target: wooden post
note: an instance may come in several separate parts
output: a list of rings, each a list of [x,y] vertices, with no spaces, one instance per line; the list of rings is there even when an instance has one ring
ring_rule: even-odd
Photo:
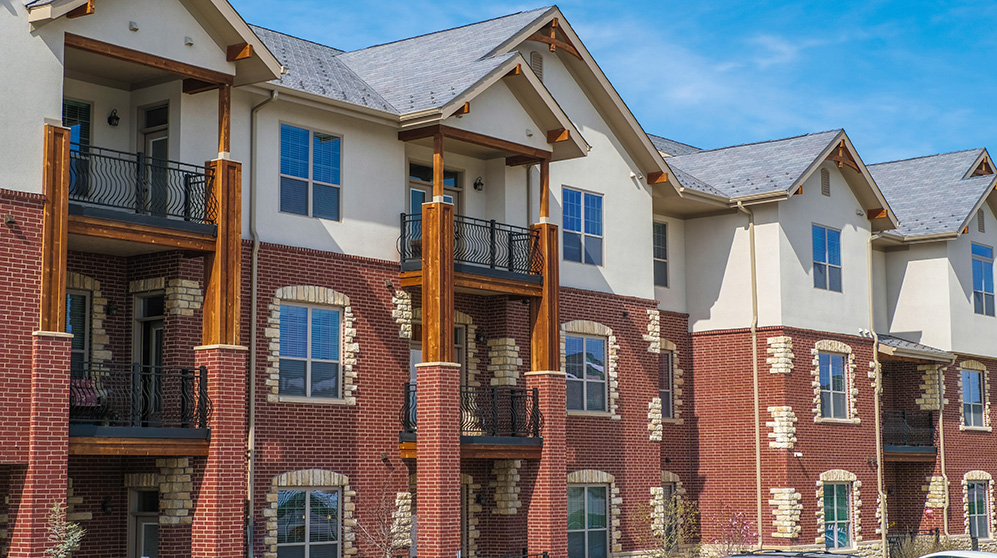
[[[543,257],[543,276],[542,297],[532,298],[530,306],[531,346],[531,371],[560,371],[559,285],[558,226],[548,223],[541,223],[533,226],[533,230],[539,231],[539,249]]]
[[[223,83],[219,88],[218,129],[219,153],[230,153],[230,144],[231,96],[231,86]]]
[[[215,207],[216,213],[217,233],[215,251],[205,257],[205,279],[206,287],[204,297],[202,336],[204,345],[240,345],[240,339],[241,215],[241,163],[219,159],[205,163],[213,172],[212,187],[209,191],[208,207]]]
[[[422,205],[423,242],[422,263],[423,286],[422,291],[423,322],[422,327],[423,349],[423,362],[454,362],[454,271],[453,258],[454,236],[454,208],[452,204],[441,202],[434,202]]]
[[[541,220],[549,218],[549,159],[544,158],[540,163],[540,186],[541,190],[540,195],[540,216]]]
[[[433,195],[435,199],[444,195],[444,166],[443,151],[444,147],[443,134],[438,131],[434,136],[433,182]]]
[[[65,332],[66,316],[66,286],[68,249],[68,211],[70,148],[70,132],[67,128],[45,125],[45,153],[43,187],[46,198],[43,215],[42,247],[42,270],[40,300],[40,331]]]

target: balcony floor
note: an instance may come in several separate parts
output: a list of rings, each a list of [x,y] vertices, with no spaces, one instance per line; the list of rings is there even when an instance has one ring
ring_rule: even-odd
[[[473,436],[461,435],[461,459],[540,459],[542,450],[543,439],[536,437]],[[416,434],[401,432],[399,436],[399,444],[401,457],[405,459],[418,459]]]
[[[911,446],[883,445],[883,459],[887,462],[935,462],[937,454],[937,447],[933,446]]]

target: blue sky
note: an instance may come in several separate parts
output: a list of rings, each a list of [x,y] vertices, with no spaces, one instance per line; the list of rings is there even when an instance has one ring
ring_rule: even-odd
[[[997,151],[997,120],[989,103],[997,91],[997,32],[997,2],[967,1],[744,1],[565,1],[557,5],[646,130],[706,149],[844,127],[867,164],[981,146]],[[538,7],[546,3],[450,1],[329,2],[325,0],[230,0],[247,21],[347,51]]]

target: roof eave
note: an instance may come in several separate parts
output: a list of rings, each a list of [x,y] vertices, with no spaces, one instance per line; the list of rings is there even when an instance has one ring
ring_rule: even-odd
[[[922,351],[914,349],[893,347],[882,343],[879,344],[879,352],[886,355],[902,358],[909,358],[919,360],[927,360],[937,362],[953,363],[957,359],[956,355],[946,352],[940,354],[934,352]]]
[[[400,118],[398,114],[347,102],[304,91],[278,84],[269,82],[247,86],[245,90],[252,93],[256,92],[269,95],[269,91],[274,90],[278,92],[281,98],[294,98],[307,104],[325,109],[333,108],[345,113],[379,123],[394,126],[400,126]]]
[[[41,24],[61,17],[73,10],[87,4],[87,0],[57,0],[50,3],[34,6],[26,6],[28,13],[28,21],[32,24]]]

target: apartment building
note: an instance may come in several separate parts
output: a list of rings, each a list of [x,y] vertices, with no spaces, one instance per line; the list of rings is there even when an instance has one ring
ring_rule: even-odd
[[[4,80],[2,191],[4,275],[4,364],[14,372],[1,378],[0,550],[10,556],[39,556],[46,547],[46,517],[55,501],[89,532],[73,556],[256,556],[268,558],[372,555],[597,557],[638,555],[673,525],[665,503],[674,497],[699,503],[704,543],[719,535],[715,519],[727,505],[757,522],[765,546],[822,547],[881,553],[887,531],[938,527],[951,535],[993,533],[992,464],[975,450],[990,439],[988,328],[993,315],[991,211],[992,166],[984,150],[867,167],[842,129],[710,151],[644,133],[558,7],[543,8],[350,52],[247,24],[222,0],[31,0],[0,16],[0,37],[32,80]]]

